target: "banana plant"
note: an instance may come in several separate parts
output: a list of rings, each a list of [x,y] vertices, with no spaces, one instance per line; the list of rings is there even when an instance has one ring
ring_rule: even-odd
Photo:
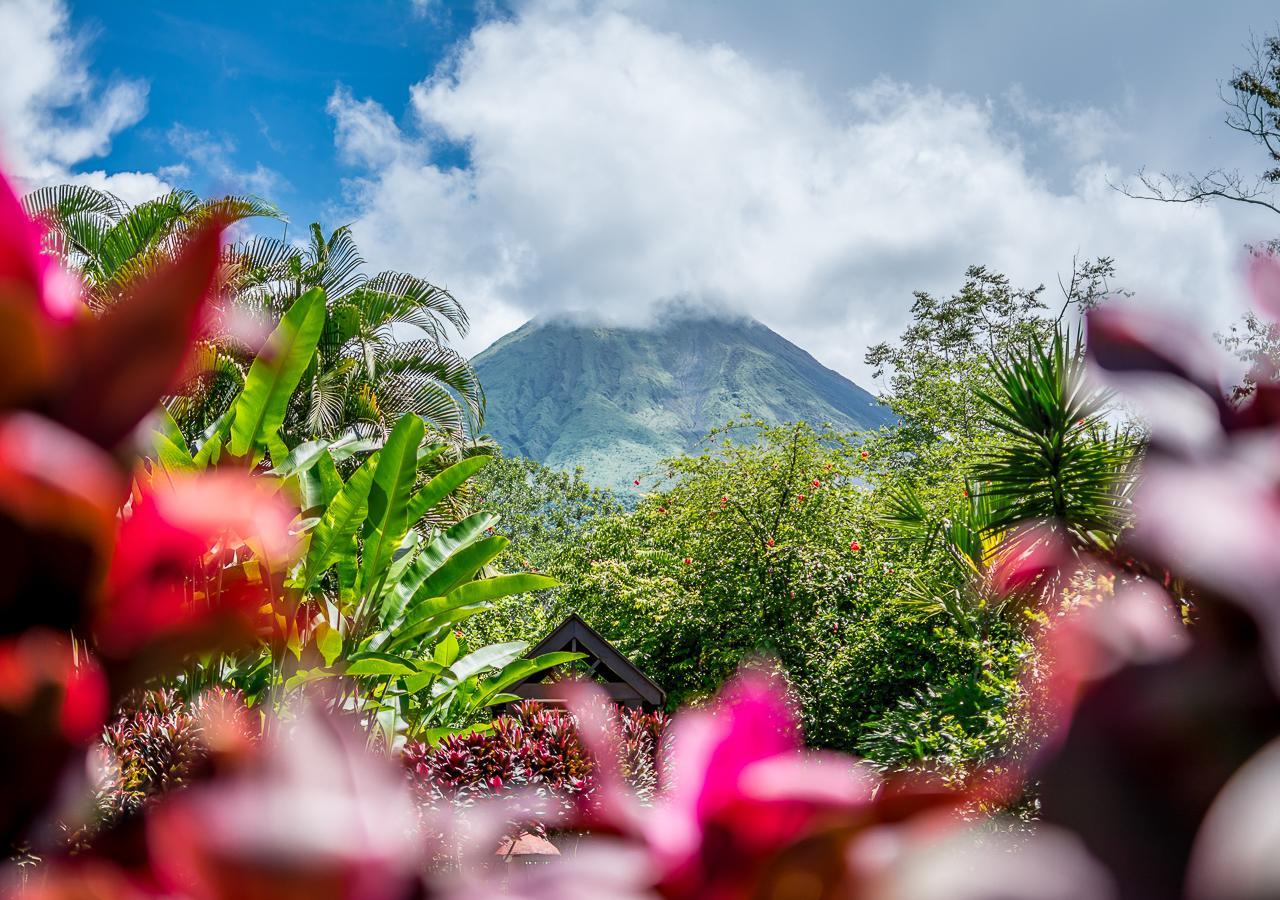
[[[486,708],[512,699],[505,689],[527,676],[581,657],[577,654],[554,653],[523,660],[524,642],[484,646],[466,654],[454,630],[466,619],[491,607],[495,599],[556,586],[555,579],[531,573],[485,574],[509,544],[507,538],[492,534],[499,518],[487,513],[472,514],[444,529],[423,530],[417,525],[490,460],[483,456],[461,460],[420,483],[419,472],[446,448],[442,445],[425,445],[422,419],[407,414],[395,425],[385,443],[343,480],[328,448],[273,469],[312,505],[299,516],[307,531],[307,545],[289,586],[297,600],[297,610],[285,609],[280,625],[291,630],[285,643],[295,662],[283,680],[285,689],[342,675],[354,689],[337,695],[340,705],[367,714],[392,741],[397,735],[432,737],[469,724]]]
[[[392,742],[398,734],[431,737],[470,724],[488,707],[512,699],[505,690],[524,677],[578,658],[582,655],[557,653],[524,660],[524,642],[486,646],[466,653],[455,631],[461,622],[489,608],[496,599],[555,586],[555,580],[532,573],[496,574],[491,568],[510,542],[494,533],[497,516],[475,513],[441,528],[424,527],[491,457],[474,455],[442,468],[437,464],[448,445],[428,443],[422,417],[403,415],[382,444],[353,436],[286,447],[279,435],[288,405],[316,351],[323,323],[324,295],[317,288],[295,301],[253,362],[242,389],[226,414],[191,448],[170,416],[161,415],[154,433],[153,465],[170,474],[222,465],[271,465],[264,473],[299,502],[300,512],[293,526],[302,543],[298,560],[272,601],[273,635],[259,653],[227,665],[227,677],[253,699],[278,704],[309,683],[336,705],[367,716]],[[351,471],[344,479],[338,464]]]

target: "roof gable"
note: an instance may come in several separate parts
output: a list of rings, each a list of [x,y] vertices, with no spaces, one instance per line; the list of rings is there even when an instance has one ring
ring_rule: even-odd
[[[568,651],[584,653],[593,673],[605,680],[609,695],[619,701],[638,700],[655,707],[664,705],[666,698],[665,692],[616,649],[607,640],[575,613],[571,613],[565,620],[528,652],[531,657],[553,652]],[[508,690],[518,695],[534,698],[544,694],[543,690],[521,690],[539,682],[548,673],[542,672],[521,681]]]

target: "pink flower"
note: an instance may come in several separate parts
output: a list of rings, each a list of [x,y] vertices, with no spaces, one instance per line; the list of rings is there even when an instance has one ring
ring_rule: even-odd
[[[416,815],[405,779],[389,761],[367,754],[364,737],[348,732],[341,723],[309,713],[294,723],[277,722],[258,751],[231,774],[184,791],[152,810],[147,831],[151,861],[161,883],[175,893],[204,900],[256,897],[355,900],[396,900],[410,895],[422,849],[414,836]]]
[[[727,684],[712,708],[686,711],[674,720],[671,742],[676,783],[671,794],[645,819],[645,836],[659,873],[659,893],[666,898],[734,898],[755,896],[763,874],[785,847],[822,829],[824,823],[870,807],[877,780],[851,759],[803,754],[797,723],[776,684],[763,674],[746,671]]]

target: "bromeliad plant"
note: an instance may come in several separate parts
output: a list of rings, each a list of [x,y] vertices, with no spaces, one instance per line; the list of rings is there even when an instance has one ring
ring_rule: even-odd
[[[296,499],[302,510],[292,529],[301,543],[296,566],[273,587],[270,636],[260,653],[231,662],[219,658],[193,669],[187,687],[190,692],[225,679],[244,691],[250,702],[280,706],[296,688],[345,676],[347,681],[322,690],[334,706],[362,713],[379,726],[389,744],[396,734],[433,737],[473,723],[485,707],[508,700],[505,689],[525,676],[579,657],[575,654],[551,654],[531,661],[520,658],[528,646],[522,642],[488,645],[465,654],[454,627],[501,597],[554,586],[555,580],[535,574],[494,574],[486,570],[507,547],[508,539],[492,534],[498,517],[480,512],[450,523],[446,508],[453,494],[489,460],[478,455],[441,468],[433,465],[447,446],[429,443],[421,416],[403,415],[382,444],[350,435],[336,441],[312,441],[289,448],[279,435],[292,399],[312,363],[325,323],[325,294],[314,288],[291,305],[250,368],[242,392],[196,448],[189,447],[170,418],[155,432],[155,475],[218,467],[271,466],[259,475]],[[352,470],[344,479],[339,466]]]

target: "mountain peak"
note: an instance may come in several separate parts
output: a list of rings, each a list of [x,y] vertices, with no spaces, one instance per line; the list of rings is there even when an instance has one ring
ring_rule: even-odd
[[[879,427],[893,416],[863,389],[752,318],[684,308],[650,326],[602,324],[574,317],[535,319],[502,338],[473,360],[488,398],[487,428],[508,452],[561,468],[583,467],[589,479],[601,485],[629,489],[633,479],[666,458],[691,449],[710,429],[746,415],[774,422],[802,419],[853,430]]]

